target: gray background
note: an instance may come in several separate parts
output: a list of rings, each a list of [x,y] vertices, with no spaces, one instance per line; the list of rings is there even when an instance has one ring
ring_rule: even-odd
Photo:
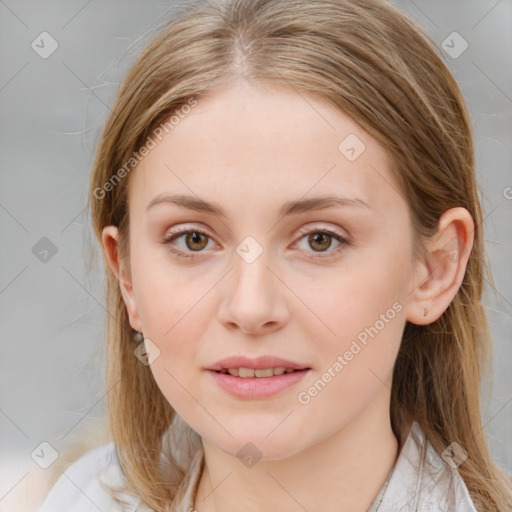
[[[0,263],[0,316],[2,340],[0,362],[0,512],[32,510],[67,461],[104,440],[105,393],[102,342],[105,312],[101,262],[88,274],[86,264],[91,235],[88,219],[84,212],[87,186],[94,147],[120,80],[137,52],[169,14],[172,1],[28,1],[0,0]],[[493,395],[491,402],[484,401],[486,428],[495,460],[512,473],[512,387],[511,383],[512,273],[511,269],[512,229],[512,143],[512,74],[510,62],[512,43],[512,2],[508,0],[449,1],[399,0],[392,2],[415,17],[440,43],[456,30],[470,45],[457,59],[447,55],[447,60],[466,97],[473,116],[477,145],[478,179],[482,187],[487,249],[499,295],[486,294],[485,299],[495,346]],[[61,455],[47,471],[36,465],[30,454],[43,441],[48,441]],[[59,43],[56,52],[43,60],[30,45],[45,30]],[[33,254],[49,243],[41,238],[47,237],[57,250],[56,254]],[[462,48],[456,40],[454,50]]]

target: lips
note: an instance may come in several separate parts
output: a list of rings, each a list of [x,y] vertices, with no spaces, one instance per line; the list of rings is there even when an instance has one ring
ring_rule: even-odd
[[[257,358],[250,358],[243,356],[233,356],[218,361],[205,369],[218,372],[225,370],[236,368],[246,368],[258,370],[273,368],[281,368],[297,370],[310,369],[309,365],[269,355],[265,355]]]
[[[304,369],[300,370],[289,370],[292,372],[270,377],[243,377],[235,376],[219,371],[205,370],[205,372],[221,390],[238,399],[249,400],[260,400],[279,395],[281,393],[296,386],[310,373],[311,369]]]

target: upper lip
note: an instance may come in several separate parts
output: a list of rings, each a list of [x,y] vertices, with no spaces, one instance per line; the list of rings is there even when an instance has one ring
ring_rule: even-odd
[[[282,367],[289,369],[299,370],[304,369],[309,369],[310,367],[304,364],[294,362],[280,358],[268,355],[264,355],[253,359],[242,356],[234,356],[223,359],[206,368],[208,370],[219,371],[223,369],[238,368],[264,369]]]

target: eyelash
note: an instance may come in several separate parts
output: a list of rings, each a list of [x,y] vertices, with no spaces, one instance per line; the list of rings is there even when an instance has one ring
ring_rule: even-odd
[[[337,254],[344,246],[348,246],[352,244],[347,239],[336,233],[328,229],[318,229],[308,230],[304,229],[299,232],[301,236],[299,242],[305,236],[309,234],[326,234],[332,237],[340,243],[338,247],[331,251],[320,252],[313,252],[312,258],[326,258],[330,257],[334,254]],[[193,253],[188,253],[171,246],[171,243],[176,239],[185,234],[194,233],[198,233],[205,236],[209,239],[213,239],[206,232],[200,229],[189,229],[191,228],[174,231],[170,233],[163,241],[163,244],[168,246],[167,249],[179,257],[186,258],[193,258],[198,257]],[[199,253],[204,251],[195,251]],[[327,256],[323,254],[327,252]]]

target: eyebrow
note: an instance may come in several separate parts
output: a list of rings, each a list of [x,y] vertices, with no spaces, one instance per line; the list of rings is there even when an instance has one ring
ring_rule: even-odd
[[[364,200],[357,198],[349,198],[332,195],[318,197],[288,201],[283,204],[279,212],[280,217],[295,214],[319,210],[335,206],[354,206],[372,209]],[[227,218],[226,214],[219,204],[212,202],[208,202],[193,196],[162,193],[149,202],[146,207],[146,211],[158,204],[164,203],[173,204],[195,211],[213,214],[219,217]]]

